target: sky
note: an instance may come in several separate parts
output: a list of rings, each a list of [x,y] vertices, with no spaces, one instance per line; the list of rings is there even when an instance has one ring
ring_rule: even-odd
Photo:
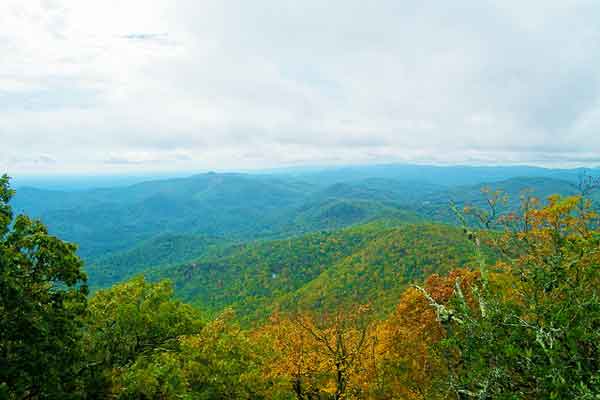
[[[0,5],[0,171],[15,174],[63,174],[193,170],[223,170],[302,166],[401,162],[444,164],[524,164],[552,166],[600,166],[600,1],[538,0],[467,1],[357,0],[102,0],[1,0]]]

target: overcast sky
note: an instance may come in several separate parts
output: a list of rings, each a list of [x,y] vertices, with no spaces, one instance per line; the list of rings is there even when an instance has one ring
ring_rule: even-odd
[[[542,165],[600,165],[600,1],[519,1],[289,0],[114,0],[1,0],[0,5],[0,172],[21,173],[148,171],[260,168],[278,166],[395,162],[495,164],[524,163]]]

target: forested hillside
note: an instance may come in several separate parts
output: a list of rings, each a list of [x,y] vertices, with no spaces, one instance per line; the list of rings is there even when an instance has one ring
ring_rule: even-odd
[[[579,170],[548,170],[540,168],[499,168],[403,166],[378,166],[349,168],[297,173],[245,174],[203,174],[190,177],[152,181],[121,187],[74,191],[53,191],[21,187],[14,200],[14,209],[42,219],[52,233],[79,245],[78,252],[88,264],[92,286],[97,287],[111,284],[147,268],[174,264],[197,258],[204,253],[204,243],[199,243],[197,250],[190,247],[196,240],[220,247],[257,240],[282,239],[324,230],[333,230],[377,220],[397,221],[411,223],[427,222],[458,223],[448,204],[453,203],[460,207],[485,205],[481,189],[500,190],[508,197],[508,203],[500,205],[504,211],[518,209],[520,196],[525,192],[543,199],[552,193],[575,194]],[[186,247],[163,255],[155,254],[171,246],[174,235]],[[108,261],[114,256],[114,266]]]
[[[152,267],[174,265],[192,259],[211,254],[222,254],[229,245],[220,238],[209,237],[187,234],[162,234],[141,242],[126,250],[109,253],[105,256],[99,257],[85,267],[88,277],[94,288],[107,287],[130,278]]]
[[[54,233],[80,244],[82,256],[90,260],[103,256],[108,252],[122,250],[159,234],[172,233],[180,234],[184,233],[218,237],[228,240],[244,240],[258,238],[287,236],[316,230],[336,228],[367,221],[380,217],[397,215],[415,220],[415,216],[399,208],[402,197],[391,200],[377,196],[355,196],[339,187],[323,188],[289,178],[285,179],[258,175],[222,174],[211,173],[187,178],[162,181],[153,181],[123,188],[73,192],[44,191],[27,188],[21,189],[15,201],[15,209],[43,219]],[[415,184],[404,185],[404,191],[413,195]],[[396,184],[395,194],[401,191],[401,185]]]
[[[437,221],[456,222],[456,217],[449,204],[454,203],[459,209],[467,206],[474,207],[487,207],[488,195],[497,192],[502,196],[497,205],[499,213],[518,210],[524,197],[534,197],[544,200],[553,194],[573,195],[579,193],[578,181],[541,177],[519,177],[494,182],[486,181],[473,185],[453,187],[443,191],[438,191],[420,199],[415,204],[415,212],[425,218]],[[593,197],[598,198],[596,193]]]
[[[306,187],[291,182],[259,177],[249,177],[237,174],[206,174],[186,178],[147,182],[122,188],[96,190],[77,192],[50,192],[50,198],[61,199],[54,202],[45,202],[45,195],[36,190],[22,189],[23,194],[16,199],[16,209],[25,211],[44,220],[55,234],[80,244],[82,256],[88,259],[103,256],[108,252],[122,250],[160,234],[171,233],[187,233],[214,236],[242,238],[258,235],[268,235],[276,230],[277,218],[285,209],[297,205],[306,194]]]
[[[589,193],[600,186],[598,179],[589,179],[579,186],[581,193],[573,196],[522,197],[518,203],[498,191],[460,188],[447,195],[467,199],[478,191],[485,200],[451,205],[456,215],[455,225],[425,222],[413,212],[341,229],[330,229],[273,240],[238,241],[186,234],[162,234],[123,251],[105,255],[87,268],[96,288],[123,279],[130,279],[89,294],[83,262],[76,254],[76,246],[51,235],[41,222],[13,214],[10,201],[14,194],[5,175],[0,180],[0,397],[10,399],[329,399],[590,399],[599,397],[600,249],[599,218]],[[535,183],[542,193],[564,184],[560,181],[537,178],[533,181],[511,180],[499,183],[518,191],[527,183]],[[353,191],[364,197],[364,185]]]
[[[391,311],[402,291],[412,282],[419,282],[433,273],[443,274],[456,267],[474,265],[472,250],[468,241],[461,230],[450,226],[430,224],[389,226],[383,223],[372,223],[342,230],[311,234],[291,239],[244,244],[233,247],[227,255],[203,257],[173,268],[161,268],[148,274],[154,280],[168,277],[174,282],[177,295],[183,299],[213,314],[230,307],[247,322],[260,321],[276,309],[288,311],[299,309],[331,311],[341,307],[364,303],[376,305],[381,316]]]

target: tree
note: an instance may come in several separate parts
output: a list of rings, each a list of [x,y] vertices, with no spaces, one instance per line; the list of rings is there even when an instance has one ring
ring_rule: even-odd
[[[259,329],[256,336],[264,348],[269,350],[270,362],[265,363],[264,368],[266,378],[275,382],[283,382],[282,386],[287,387],[288,391],[293,393],[296,399],[301,400],[319,399],[319,394],[327,379],[327,374],[322,370],[323,360],[322,354],[317,350],[318,346],[316,339],[303,329],[299,329],[298,325],[292,319],[281,316],[277,311],[270,318],[269,323]]]
[[[87,392],[89,398],[145,399],[261,399],[264,386],[260,376],[260,358],[247,337],[232,320],[230,311],[205,324],[200,317],[200,312],[189,305],[173,299],[173,290],[169,281],[150,283],[140,277],[99,292],[89,301],[89,316],[86,321],[84,344],[89,353]]]
[[[504,261],[491,268],[481,259],[481,287],[471,291],[478,307],[467,307],[464,293],[456,288],[454,302],[446,306],[431,301],[445,318],[440,318],[449,333],[443,344],[446,349],[459,357],[460,361],[451,372],[448,387],[458,399],[554,399],[573,398],[594,399],[600,396],[600,238],[597,219],[590,202],[578,196],[564,198],[552,195],[544,207],[534,199],[524,197],[522,211],[498,216],[497,224],[504,227],[504,233],[496,242],[504,256]],[[468,231],[477,247],[480,243],[478,231]]]
[[[291,384],[291,389],[298,400],[329,398],[336,400],[363,397],[365,390],[363,379],[366,375],[367,366],[373,337],[373,324],[368,315],[368,305],[346,310],[340,309],[334,312],[317,316],[304,312],[299,312],[288,318],[273,317],[270,325],[262,332],[274,339],[272,343],[278,354],[273,362],[277,366],[269,368],[272,376],[288,378]]]
[[[435,309],[431,307],[430,302],[440,305],[448,305],[452,299],[456,282],[460,281],[461,289],[466,292],[479,281],[479,273],[465,269],[455,269],[446,276],[433,274],[425,282],[424,289],[410,288],[403,293],[394,313],[386,320],[379,324],[379,331],[381,359],[381,366],[383,377],[382,394],[381,398],[388,398],[393,395],[405,399],[445,399],[449,393],[439,390],[439,382],[445,379],[449,369],[457,360],[449,354],[442,354],[438,346],[447,334],[439,319]],[[469,298],[469,303],[473,304],[473,299]],[[422,290],[429,296],[424,296]]]
[[[0,396],[12,399],[63,399],[74,398],[81,394],[81,373],[83,366],[83,357],[80,345],[81,327],[86,308],[86,277],[82,270],[83,263],[76,254],[76,246],[65,242],[49,234],[47,228],[39,221],[35,221],[22,214],[14,218],[9,202],[15,192],[9,187],[9,178],[5,175],[0,178]]]
[[[182,349],[180,355],[182,362],[184,376],[189,385],[189,390],[197,399],[227,400],[232,399],[272,399],[279,398],[273,389],[267,397],[268,382],[263,379],[261,372],[263,361],[263,357],[256,344],[250,340],[246,332],[241,330],[238,324],[234,322],[235,315],[228,309],[206,325],[200,334],[184,337],[181,341]]]
[[[147,393],[153,387],[157,390],[161,387],[159,378],[156,378],[156,386],[149,385],[148,380],[155,374],[148,372],[162,363],[172,364],[172,359],[166,355],[181,351],[180,339],[185,336],[199,333],[203,325],[198,312],[188,305],[172,299],[173,291],[169,282],[149,283],[140,277],[96,293],[89,303],[89,313],[86,323],[83,343],[88,353],[89,362],[87,388],[90,396],[103,397],[112,391],[115,396],[129,395],[133,392],[141,393],[150,398]],[[131,370],[138,372],[143,369],[147,370],[147,376],[135,385],[131,380]],[[160,390],[171,390],[164,385]],[[146,392],[135,392],[139,389]]]

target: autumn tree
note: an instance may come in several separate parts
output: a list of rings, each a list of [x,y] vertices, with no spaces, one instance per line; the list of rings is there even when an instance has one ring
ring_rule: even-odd
[[[378,324],[377,333],[380,364],[379,383],[377,389],[374,393],[376,398],[425,399],[446,398],[447,393],[439,391],[439,382],[445,380],[449,367],[448,362],[456,363],[454,358],[441,354],[438,345],[446,336],[446,332],[435,309],[431,306],[431,302],[442,305],[449,304],[453,298],[456,282],[460,282],[461,287],[465,292],[479,281],[479,273],[465,269],[452,270],[447,276],[432,275],[426,280],[424,286],[427,296],[418,287],[411,287],[403,293],[394,313],[388,318]],[[375,379],[371,378],[372,384],[376,383]]]
[[[278,317],[272,320],[272,324],[268,331],[275,338],[274,343],[281,357],[276,361],[282,364],[271,372],[289,378],[297,399],[312,399],[331,398],[336,400],[363,397],[364,389],[359,377],[364,376],[366,360],[369,356],[369,352],[373,329],[367,306],[360,306],[349,310],[340,309],[328,314],[316,315],[306,312],[298,312],[286,318]]]
[[[274,313],[267,324],[255,332],[255,340],[260,343],[267,350],[270,361],[265,363],[263,372],[266,378],[275,382],[280,382],[285,389],[294,394],[295,398],[299,400],[308,400],[319,399],[320,388],[324,386],[328,374],[322,369],[322,355],[317,351],[318,345],[315,338],[306,331],[298,326],[295,321],[278,313]]]
[[[499,399],[524,398],[528,399],[597,398],[600,394],[600,250],[600,233],[597,229],[597,219],[590,202],[578,196],[570,197],[551,196],[545,205],[529,197],[524,197],[522,212],[500,215],[496,221],[505,231],[496,242],[504,256],[504,261],[491,267],[481,260],[481,287],[471,292],[478,306],[474,308],[466,306],[465,293],[459,289],[455,291],[454,303],[445,306],[434,301],[431,304],[447,318],[443,322],[450,332],[444,343],[446,350],[460,356],[460,362],[452,371],[447,387],[456,398]],[[476,247],[480,245],[480,235],[471,229],[470,234]]]

